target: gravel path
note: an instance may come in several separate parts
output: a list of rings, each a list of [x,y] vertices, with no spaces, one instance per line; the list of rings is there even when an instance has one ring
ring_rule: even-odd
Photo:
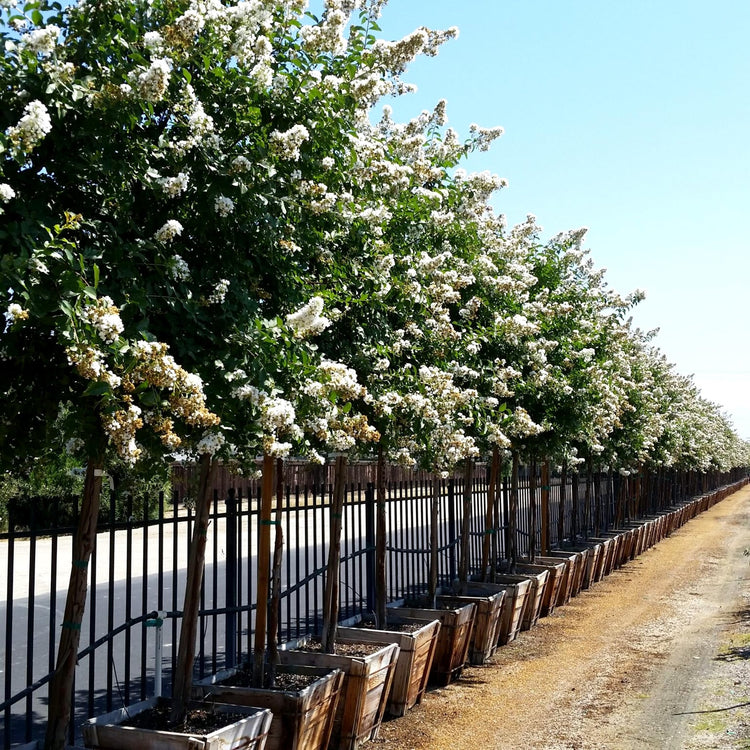
[[[745,487],[586,591],[498,652],[488,666],[466,668],[461,679],[449,687],[429,692],[423,703],[401,719],[386,722],[372,747],[387,750],[453,750],[460,747],[493,750],[703,750],[710,748],[750,749],[750,487]]]

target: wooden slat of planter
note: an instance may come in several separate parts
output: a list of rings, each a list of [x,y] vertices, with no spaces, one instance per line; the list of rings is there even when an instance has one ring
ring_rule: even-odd
[[[263,750],[272,719],[269,709],[250,708],[242,706],[228,706],[213,704],[212,709],[217,713],[246,714],[246,718],[204,735],[187,734],[168,731],[152,730],[121,726],[122,722],[155,706],[159,699],[153,698],[90,720],[83,727],[84,744],[88,747],[103,750],[227,750]],[[188,709],[198,707],[205,709],[206,705],[188,704]]]
[[[376,737],[383,717],[398,653],[398,645],[386,644],[378,651],[365,657],[354,657],[332,654],[286,649],[279,650],[280,661],[285,664],[301,664],[341,669],[345,673],[343,689],[336,713],[330,746],[342,750],[356,750],[361,743]],[[342,642],[352,642],[347,639],[337,639]]]
[[[426,621],[420,630],[410,633],[404,633],[366,628],[351,628],[338,626],[339,637],[347,639],[381,643],[386,642],[395,643],[400,646],[386,709],[391,716],[403,716],[411,708],[422,700],[425,691],[437,644],[441,624],[439,620]],[[398,618],[390,617],[389,621],[395,624]]]
[[[440,619],[441,625],[431,671],[430,678],[442,684],[447,684],[459,675],[467,660],[476,609],[476,605],[472,603],[457,609],[443,610],[424,608],[402,607],[388,609],[389,615],[403,618],[408,621],[417,621],[436,617]]]
[[[531,581],[527,579],[520,579],[514,583],[492,583],[476,581],[470,581],[462,585],[462,592],[468,595],[486,595],[492,593],[505,592],[499,631],[499,644],[504,645],[514,640],[521,628],[523,612],[531,589]]]
[[[557,591],[555,606],[558,607],[568,603],[571,597],[579,560],[581,557],[581,553],[571,552],[562,552],[552,550],[546,555],[535,558],[540,564],[544,564],[548,563],[553,564],[562,563],[563,569]]]
[[[566,565],[565,561],[543,562],[543,557],[535,557],[535,563],[521,562],[517,563],[517,571],[523,573],[539,573],[546,569],[549,575],[544,590],[539,616],[548,616],[553,613],[557,604],[558,594],[565,575]]]
[[[437,597],[439,604],[454,607],[461,607],[473,602],[477,606],[468,655],[472,664],[484,664],[494,653],[498,646],[499,634],[505,592],[492,593],[485,596],[471,596],[461,594],[461,584],[457,581],[454,585],[457,594],[443,594]]]
[[[583,589],[588,589],[596,580],[595,576],[599,563],[603,548],[601,544],[594,544],[589,549],[589,553],[586,561],[586,565],[583,577],[582,586]]]
[[[514,583],[527,578],[531,584],[522,615],[521,630],[528,630],[536,624],[540,615],[545,590],[549,576],[549,571],[545,569],[537,572],[511,574],[507,573],[499,573],[494,576],[494,583]]]
[[[325,750],[330,740],[335,714],[345,675],[340,669],[331,670],[321,667],[278,665],[277,674],[304,674],[318,677],[315,683],[299,691],[274,690],[218,684],[237,674],[238,669],[224,670],[194,685],[193,694],[196,699],[213,701],[221,703],[267,708],[272,711],[273,717],[266,746],[266,750]]]

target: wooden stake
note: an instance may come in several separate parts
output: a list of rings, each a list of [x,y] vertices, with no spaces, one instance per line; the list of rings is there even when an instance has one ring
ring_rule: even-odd
[[[512,468],[509,516],[507,520],[509,532],[509,542],[507,552],[511,572],[515,572],[515,568],[517,559],[517,538],[518,516],[519,474],[519,467],[520,459],[518,450],[512,450]]]
[[[536,459],[532,458],[530,462],[529,481],[529,523],[528,554],[531,562],[533,563],[536,555],[536,537],[537,515],[537,474],[537,466]]]

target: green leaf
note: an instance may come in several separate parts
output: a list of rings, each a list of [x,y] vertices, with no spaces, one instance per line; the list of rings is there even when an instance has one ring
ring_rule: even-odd
[[[84,391],[84,395],[93,396],[97,396],[105,394],[111,392],[110,386],[104,382],[91,382]]]

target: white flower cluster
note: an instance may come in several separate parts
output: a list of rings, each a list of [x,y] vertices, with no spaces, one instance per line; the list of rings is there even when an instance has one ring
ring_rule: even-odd
[[[228,197],[222,195],[215,197],[214,208],[217,214],[222,217],[226,217],[234,212],[235,208],[234,201]]]
[[[302,144],[309,140],[310,136],[308,129],[303,124],[296,124],[287,130],[283,131],[274,130],[270,135],[270,146],[272,153],[284,160],[297,161],[300,157],[300,148]]]
[[[179,221],[172,219],[170,219],[154,233],[154,238],[159,242],[165,243],[169,242],[182,233],[183,227]]]
[[[22,38],[22,45],[24,49],[34,54],[44,55],[48,55],[54,52],[61,29],[55,25],[50,25],[45,27],[31,31]]]
[[[179,255],[173,255],[170,261],[169,271],[173,279],[177,281],[187,281],[190,277],[190,268],[186,261]]]
[[[29,318],[29,314],[19,303],[11,303],[8,307],[4,314],[6,323],[11,324],[21,321],[27,320]]]
[[[91,304],[84,307],[79,316],[82,321],[93,326],[97,332],[99,338],[106,343],[113,343],[125,329],[119,314],[119,308],[114,305],[111,297],[105,296],[99,298]]]
[[[177,176],[171,177],[162,177],[158,178],[157,182],[166,195],[171,198],[178,197],[187,191],[189,183],[189,179],[187,174],[183,172],[179,172]]]
[[[222,304],[225,300],[230,287],[230,281],[227,279],[220,279],[216,284],[214,290],[207,299],[208,304]]]
[[[28,154],[37,146],[52,129],[52,123],[46,106],[37,99],[26,105],[22,116],[17,125],[10,127],[6,132],[10,141],[20,152]]]
[[[330,326],[330,320],[321,314],[324,307],[324,302],[322,298],[315,296],[305,305],[295,312],[286,316],[286,323],[297,338],[305,338],[317,335]]]
[[[16,192],[9,184],[5,183],[0,183],[0,203],[6,203],[16,197]],[[0,214],[2,214],[4,210],[0,206]]]
[[[150,67],[139,74],[136,82],[138,94],[146,101],[151,102],[158,102],[162,100],[166,94],[171,72],[171,67],[168,60],[163,57],[152,60]]]

